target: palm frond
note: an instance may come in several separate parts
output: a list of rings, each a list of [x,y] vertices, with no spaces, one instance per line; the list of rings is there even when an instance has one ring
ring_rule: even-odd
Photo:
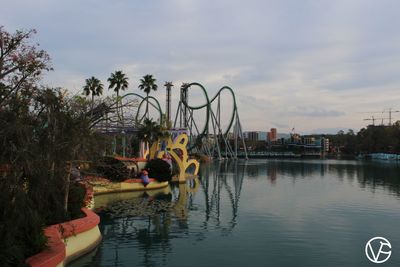
[[[139,89],[144,91],[148,96],[152,90],[155,91],[156,91],[158,87],[156,83],[156,80],[152,75],[148,74],[144,76],[143,77],[140,81]]]

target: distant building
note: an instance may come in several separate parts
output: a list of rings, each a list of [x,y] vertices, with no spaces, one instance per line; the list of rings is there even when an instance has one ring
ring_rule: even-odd
[[[290,139],[291,135],[288,133],[278,133],[277,135],[277,139]]]
[[[327,138],[321,138],[321,143],[322,151],[326,153],[329,152],[330,147],[329,144],[329,139]]]
[[[247,140],[248,139],[250,141],[258,141],[258,132],[254,131],[250,132],[248,132]]]
[[[271,128],[271,140],[269,141],[276,141],[277,139],[277,129],[275,128]]]
[[[267,141],[267,132],[263,131],[259,131],[258,134],[258,141]]]
[[[267,132],[263,131],[247,131],[249,132],[244,132],[244,138],[249,141],[266,141],[267,139]]]
[[[270,132],[267,133],[267,141],[270,142],[274,142],[278,141],[278,135],[277,130],[276,128],[272,128],[271,127]]]
[[[291,138],[290,138],[292,143],[300,143],[301,141],[301,136],[299,134],[295,133],[294,132],[291,136]]]
[[[301,139],[301,143],[307,145],[314,145],[316,140],[315,137],[309,136],[303,136]]]

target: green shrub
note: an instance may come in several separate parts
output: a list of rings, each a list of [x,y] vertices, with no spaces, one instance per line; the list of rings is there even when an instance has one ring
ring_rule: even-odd
[[[16,186],[10,187],[7,181],[0,179],[0,210],[0,266],[23,266],[26,258],[40,251],[45,248],[47,240],[43,233],[44,221],[39,212],[34,206],[24,190]]]
[[[82,213],[81,209],[83,205],[84,200],[86,193],[85,189],[83,186],[76,183],[72,183],[74,184],[71,184],[69,190],[68,211],[70,219],[74,219],[83,217],[84,214]]]
[[[97,172],[101,175],[114,182],[119,182],[123,181],[129,177],[129,170],[123,162],[112,157],[104,157],[100,159],[95,163],[95,168]]]
[[[158,181],[162,182],[165,181],[169,181],[172,179],[172,175],[170,166],[168,163],[161,159],[153,159],[149,161],[148,161],[145,168],[148,170],[149,176],[150,178],[154,178]]]
[[[41,74],[51,69],[50,59],[48,54],[29,40],[36,31],[18,31],[14,34],[10,34],[0,25],[0,39],[2,50],[8,51],[0,60],[0,119],[0,166],[10,166],[10,170],[4,173],[0,173],[0,266],[20,266],[24,264],[26,258],[38,252],[44,248],[46,240],[42,230],[45,226],[67,221],[73,212],[68,208],[67,197],[69,190],[69,177],[67,169],[72,160],[89,160],[101,154],[102,149],[106,147],[105,140],[91,130],[97,121],[94,117],[88,114],[90,103],[74,97],[70,99],[63,89],[42,87],[40,82]],[[74,210],[80,209],[78,199]],[[18,60],[13,59],[17,55]]]

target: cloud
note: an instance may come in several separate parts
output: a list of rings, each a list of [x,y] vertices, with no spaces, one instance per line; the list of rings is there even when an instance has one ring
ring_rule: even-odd
[[[281,128],[288,129],[290,126],[289,125],[280,123],[278,122],[272,122],[271,125],[275,127],[279,128],[283,129]]]
[[[111,72],[121,69],[126,72],[130,80],[130,90],[137,92],[138,81],[144,74],[152,73],[159,81],[159,91],[153,94],[163,103],[166,94],[162,86],[165,80],[175,82],[173,101],[176,105],[179,97],[178,88],[182,82],[196,81],[202,83],[212,96],[224,85],[230,85],[235,91],[244,130],[266,130],[276,125],[279,131],[288,131],[294,126],[300,131],[308,132],[319,128],[324,129],[337,125],[356,130],[364,126],[363,116],[359,112],[393,107],[399,109],[400,98],[398,73],[400,68],[400,18],[397,11],[400,7],[399,1],[385,0],[377,2],[373,0],[271,1],[251,0],[245,3],[241,1],[185,1],[181,0],[163,1],[77,1],[56,1],[42,0],[33,3],[17,0],[4,3],[0,12],[1,23],[10,31],[21,28],[36,28],[39,32],[35,40],[52,55],[55,72],[48,74],[44,81],[53,85],[67,87],[74,91],[81,89],[85,78],[95,75],[105,83]],[[191,103],[202,103],[204,99],[200,91],[192,90]],[[224,95],[225,114],[231,111],[229,95]]]
[[[324,107],[308,106],[296,106],[291,110],[285,113],[293,116],[314,117],[326,117],[324,118],[331,117],[336,117],[345,115],[345,113],[337,110],[333,110],[322,108]]]

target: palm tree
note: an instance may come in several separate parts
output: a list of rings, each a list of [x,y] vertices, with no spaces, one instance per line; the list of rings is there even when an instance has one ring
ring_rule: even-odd
[[[128,81],[128,77],[121,71],[114,71],[116,72],[112,73],[111,74],[107,81],[109,82],[109,86],[108,89],[114,89],[114,93],[115,91],[117,95],[117,115],[119,119],[121,119],[119,116],[119,107],[118,109],[120,99],[119,98],[119,91],[121,90],[123,91],[127,89],[129,84]]]
[[[138,134],[138,138],[146,143],[151,147],[153,143],[157,141],[159,139],[165,136],[165,134],[161,126],[156,122],[151,119],[145,118],[142,125],[139,128]]]
[[[158,87],[156,83],[155,84],[156,80],[152,75],[148,74],[144,76],[143,77],[140,81],[139,89],[144,91],[148,97],[151,91],[152,90],[156,91]],[[146,107],[146,111],[145,113],[148,117],[148,104],[149,102],[147,97]]]
[[[83,90],[85,95],[88,96],[91,94],[92,98],[91,103],[91,111],[93,112],[94,101],[94,97],[102,95],[103,91],[103,85],[100,80],[92,76],[92,77],[85,80],[86,84],[84,85]]]

